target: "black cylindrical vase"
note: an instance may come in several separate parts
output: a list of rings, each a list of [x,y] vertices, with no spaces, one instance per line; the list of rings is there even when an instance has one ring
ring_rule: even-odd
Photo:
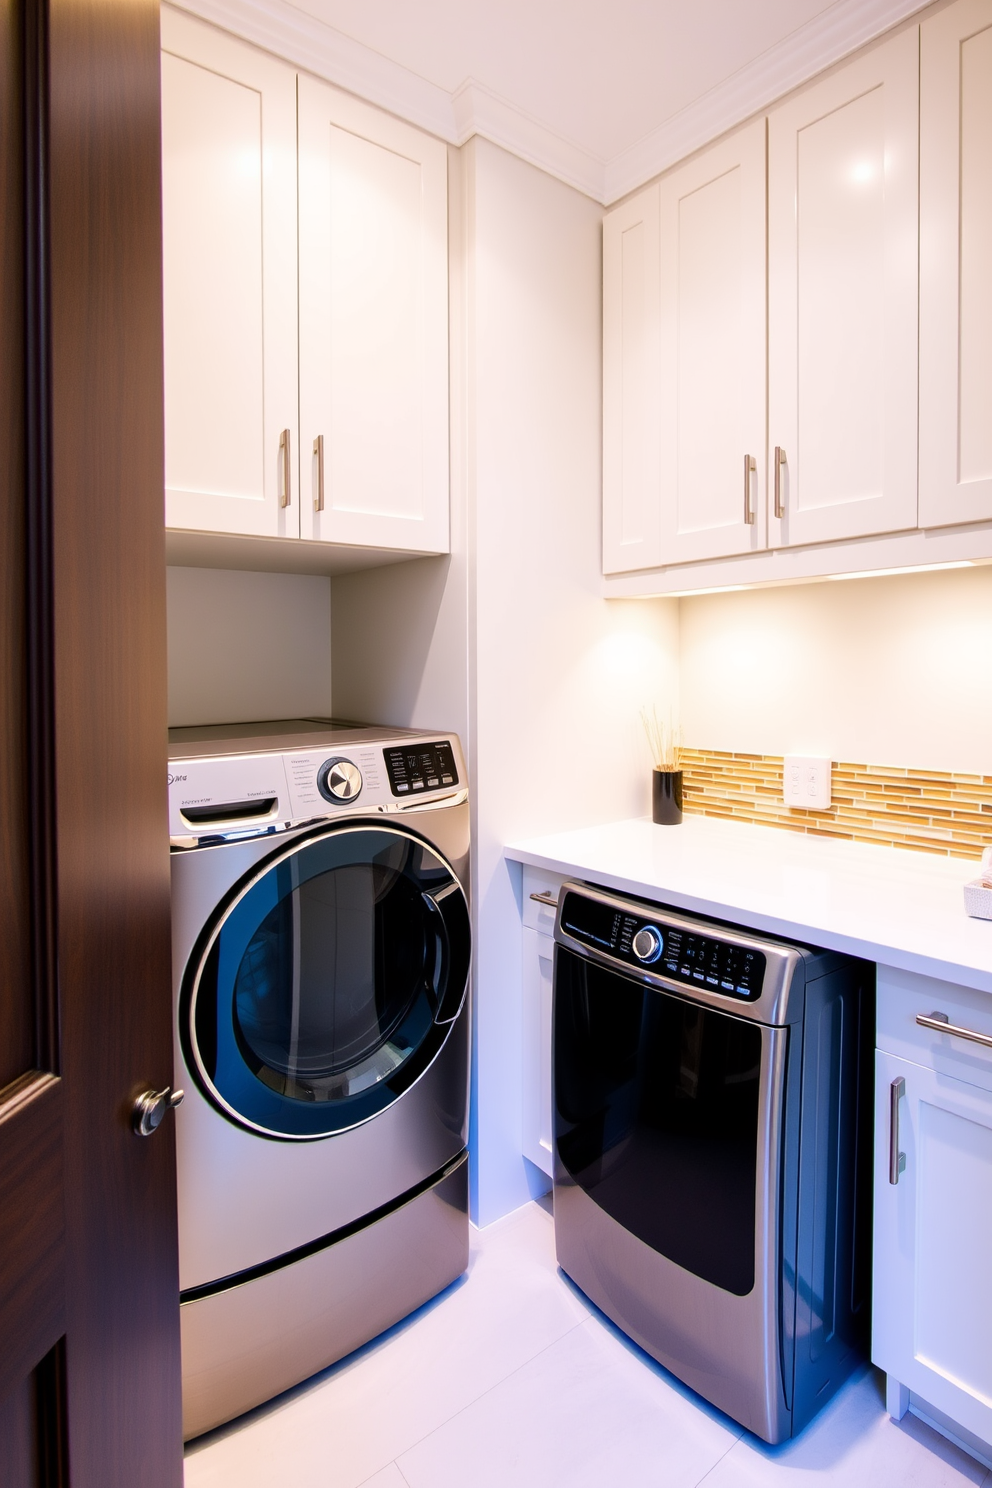
[[[666,770],[654,769],[652,773],[652,819],[655,824],[678,824],[682,822],[683,786],[683,770]]]

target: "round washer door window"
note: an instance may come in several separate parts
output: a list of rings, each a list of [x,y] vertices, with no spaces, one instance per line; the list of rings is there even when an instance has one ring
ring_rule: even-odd
[[[213,1100],[236,1122],[267,1135],[295,1139],[316,1139],[355,1125],[383,1111],[425,1072],[441,1048],[465,996],[470,960],[470,930],[466,898],[451,867],[424,840],[401,828],[347,826],[298,840],[240,885],[209,928],[187,973],[182,1019],[187,1058]]]

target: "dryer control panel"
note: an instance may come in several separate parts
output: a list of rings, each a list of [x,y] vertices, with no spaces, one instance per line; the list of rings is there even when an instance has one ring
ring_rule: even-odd
[[[458,785],[458,774],[451,743],[446,740],[440,742],[420,743],[388,749],[384,752],[386,766],[393,795],[398,797],[404,794]]]
[[[463,796],[464,769],[457,738],[385,738],[384,742],[350,741],[339,734],[333,741],[310,747],[254,753],[211,754],[171,760],[169,766],[170,834],[174,846],[190,847],[206,839],[231,839],[340,814],[397,812],[423,805],[426,798],[442,799]]]

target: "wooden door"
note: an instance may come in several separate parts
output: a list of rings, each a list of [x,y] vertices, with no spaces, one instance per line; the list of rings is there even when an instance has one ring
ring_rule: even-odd
[[[901,1385],[987,1444],[992,1442],[992,1351],[988,1346],[992,1319],[992,1271],[988,1265],[989,1234],[992,1227],[992,1098],[987,1071],[981,1071],[982,1083],[969,1083],[880,1050],[876,1052],[876,1138],[872,1360]],[[896,1184],[889,1182],[889,1141],[906,1157]],[[903,1080],[894,1130],[890,1102],[893,1081]]]
[[[992,519],[992,0],[961,0],[921,25],[920,292],[920,526],[931,527]]]
[[[918,28],[911,28],[829,75],[770,113],[769,124],[769,447],[785,451],[779,479],[783,518],[770,517],[771,547],[841,540],[917,526],[918,125]]]
[[[296,74],[292,67],[167,6],[162,12],[163,249],[165,349],[166,521],[173,528],[285,537],[299,536],[296,208]]]
[[[660,192],[661,332],[661,433],[660,488],[661,562],[670,564],[751,552],[765,548],[767,536],[765,500],[766,388],[766,124],[762,117],[661,179]]]
[[[39,264],[37,173],[33,168],[29,193],[25,152],[36,145],[39,101],[32,83],[44,45],[37,14],[26,15],[16,0],[2,0],[0,7],[0,376],[0,929],[0,1483],[13,1487],[58,1480],[58,1465],[64,1453],[65,1226],[63,1188],[64,1089],[61,1078],[52,945],[54,862],[50,827],[49,664],[39,548],[38,466],[44,434],[37,373],[29,380],[28,342],[36,337],[41,308],[33,295],[28,315],[26,278]],[[30,211],[31,252],[25,237]]]
[[[0,578],[0,1405],[0,1480],[6,1488],[178,1488],[182,1478],[174,1145],[170,1128],[143,1142],[130,1131],[131,1104],[142,1088],[168,1085],[171,1069],[164,641],[158,19],[153,0],[29,3],[0,2]]]
[[[660,190],[656,183],[604,216],[603,233],[603,572],[609,574],[654,568],[661,564],[659,485],[660,481],[660,266],[659,259]]]
[[[302,466],[301,536],[351,545],[439,553],[449,551],[447,200],[447,155],[444,143],[309,76],[299,77],[300,423]],[[320,460],[318,439],[323,447],[322,510]]]

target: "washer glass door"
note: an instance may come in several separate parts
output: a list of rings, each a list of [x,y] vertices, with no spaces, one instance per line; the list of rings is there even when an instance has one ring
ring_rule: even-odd
[[[437,1055],[465,997],[470,957],[470,929],[466,898],[451,868],[430,845],[405,828],[347,825],[298,839],[237,886],[208,929],[187,973],[182,1021],[187,1057],[214,1102],[235,1122],[283,1138],[314,1139],[351,1127],[381,1112],[422,1075]]]

